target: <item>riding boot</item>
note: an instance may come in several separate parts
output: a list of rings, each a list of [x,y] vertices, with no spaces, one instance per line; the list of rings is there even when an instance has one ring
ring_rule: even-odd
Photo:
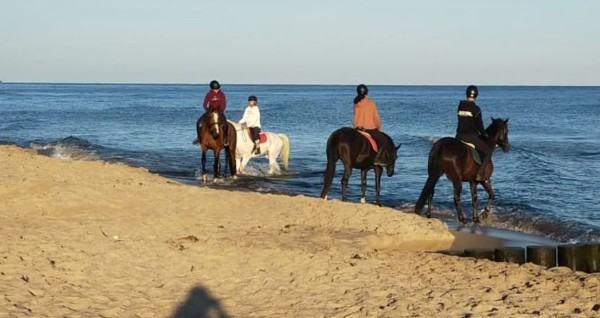
[[[253,152],[256,154],[260,154],[261,150],[260,152],[260,140],[255,140],[254,143],[254,147]]]
[[[475,180],[481,182],[479,181],[483,181],[485,178],[484,173],[485,175],[485,168],[488,162],[489,162],[489,157],[491,156],[486,156],[488,157],[484,157],[480,166],[478,170],[477,175]]]
[[[374,165],[385,167],[389,164],[388,163],[384,162],[382,157],[385,150],[384,147],[380,147],[380,148],[378,151],[374,160]]]

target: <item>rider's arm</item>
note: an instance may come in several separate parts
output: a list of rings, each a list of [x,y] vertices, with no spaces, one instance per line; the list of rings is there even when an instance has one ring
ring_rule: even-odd
[[[210,100],[210,92],[206,93],[204,100],[203,105],[202,105],[205,111],[208,109],[208,105]]]
[[[485,127],[484,129],[482,118],[481,111],[480,109],[476,109],[475,122],[477,130],[479,135],[484,135],[486,134]]]
[[[221,104],[221,111],[224,112],[226,108],[226,98],[225,94],[221,91],[219,91]]]
[[[247,107],[244,112],[242,117],[239,121],[238,123],[241,124],[246,123],[248,119],[248,114],[249,108]]]
[[[375,125],[377,129],[377,130],[382,131],[382,125],[380,117],[378,113],[377,107],[376,107],[375,103],[373,103],[374,107],[373,108],[373,114],[374,118],[373,118]]]

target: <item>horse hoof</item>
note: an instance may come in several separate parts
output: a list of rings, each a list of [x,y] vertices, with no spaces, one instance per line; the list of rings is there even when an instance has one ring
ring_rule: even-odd
[[[366,199],[364,197],[360,199],[360,203],[365,204],[366,203]]]
[[[236,175],[231,178],[234,180],[234,181],[238,179],[238,176]]]
[[[202,182],[205,183],[209,180],[206,179],[208,179],[206,175],[202,175]]]
[[[489,215],[489,211],[485,210],[481,213],[481,215],[480,216],[482,220],[486,220],[487,219]]]

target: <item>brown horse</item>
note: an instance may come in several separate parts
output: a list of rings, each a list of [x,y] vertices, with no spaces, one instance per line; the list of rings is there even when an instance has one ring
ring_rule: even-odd
[[[228,122],[224,120],[224,116],[221,112],[214,108],[210,108],[206,113],[198,119],[196,124],[198,139],[202,153],[202,179],[205,183],[207,179],[205,166],[206,162],[206,153],[208,149],[213,149],[214,161],[213,170],[215,183],[220,175],[220,151],[225,148],[226,159],[229,165],[231,176],[235,178],[236,172],[236,162],[235,158],[236,140],[235,128]],[[228,146],[224,146],[223,126],[228,124]]]
[[[485,220],[491,210],[494,198],[494,194],[491,183],[489,179],[493,172],[493,165],[490,159],[488,165],[484,168],[485,176],[483,182],[476,181],[476,176],[479,166],[473,158],[471,148],[455,138],[447,137],[441,139],[434,143],[429,155],[428,166],[428,177],[424,187],[416,204],[414,212],[420,214],[426,202],[428,204],[427,211],[427,217],[431,217],[432,202],[435,186],[440,177],[445,174],[452,183],[454,188],[454,201],[458,219],[461,223],[465,224],[465,220],[461,207],[461,194],[463,182],[469,182],[471,192],[473,207],[473,222],[478,224],[480,220],[477,211],[478,200],[477,193],[477,184],[481,183],[488,195],[488,202],[481,216]],[[504,152],[509,152],[508,125],[508,119],[505,120],[492,118],[492,122],[486,130],[489,137],[486,142],[490,149],[494,149],[498,144]]]

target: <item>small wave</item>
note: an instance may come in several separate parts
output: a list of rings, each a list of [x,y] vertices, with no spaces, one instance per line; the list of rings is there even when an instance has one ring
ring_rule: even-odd
[[[423,136],[425,137],[421,137],[425,140],[433,144],[434,143],[443,137],[435,136]]]
[[[45,143],[41,142],[31,142],[29,147],[33,149],[40,154],[56,158],[71,160],[86,160],[99,161],[100,157],[97,152],[93,144],[86,140],[72,136],[71,136],[52,142]]]

